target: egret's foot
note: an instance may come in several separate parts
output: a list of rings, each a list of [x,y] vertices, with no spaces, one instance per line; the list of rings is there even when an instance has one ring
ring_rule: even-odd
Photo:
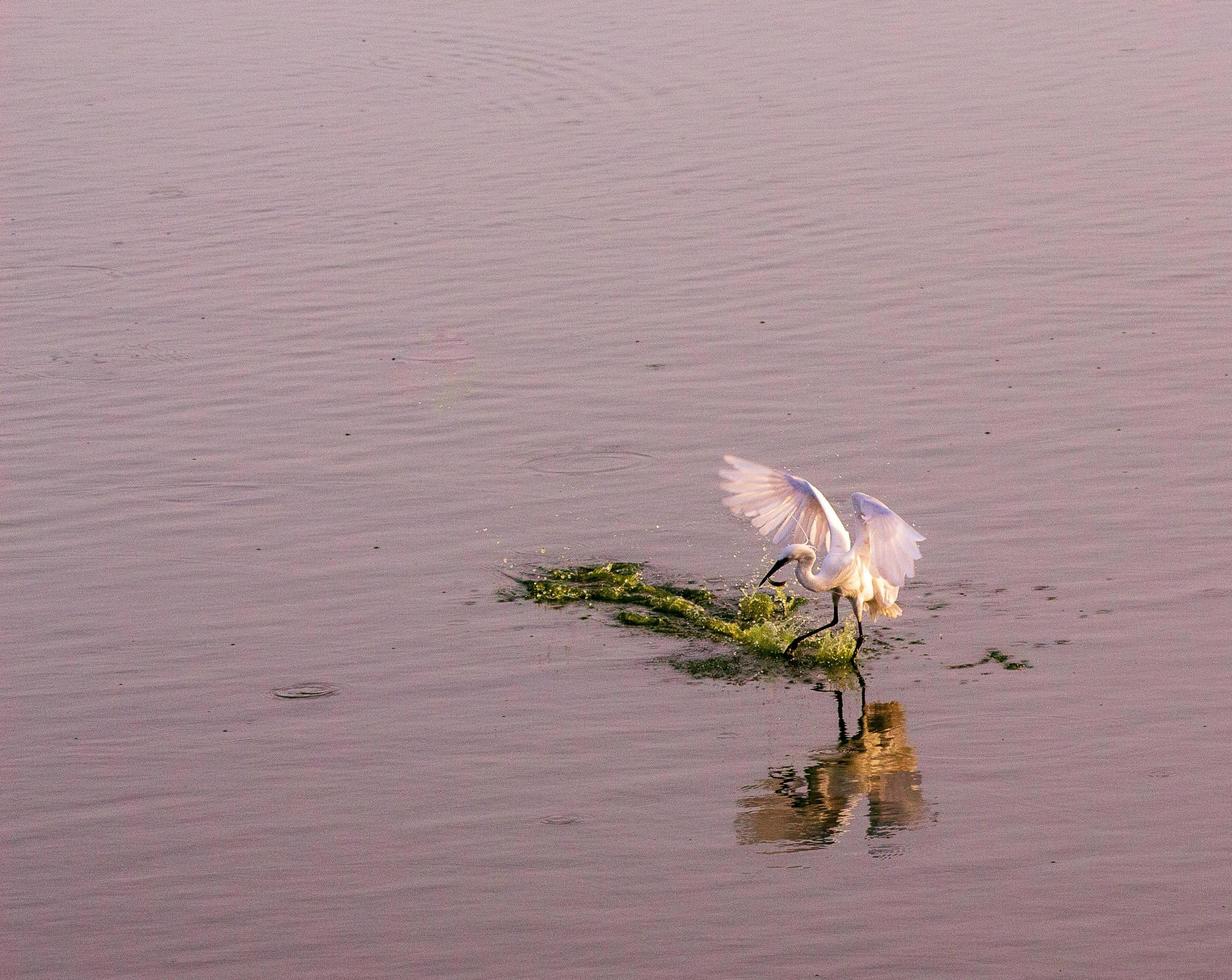
[[[836,608],[835,618],[829,623],[825,625],[801,634],[792,640],[784,652],[784,656],[793,657],[796,649],[802,641],[831,628],[838,624]]]
[[[818,629],[806,632],[793,639],[784,651],[784,656],[788,657],[795,658],[795,652],[802,642],[830,627],[823,627]]]
[[[795,659],[795,652],[802,641],[807,638],[807,634],[804,634],[793,639],[783,652],[783,656],[793,659]]]

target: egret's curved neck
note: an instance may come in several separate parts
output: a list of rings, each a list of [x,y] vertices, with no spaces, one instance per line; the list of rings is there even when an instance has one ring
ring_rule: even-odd
[[[806,589],[816,592],[822,592],[830,590],[834,584],[830,577],[814,572],[813,567],[816,557],[811,558],[803,558],[798,560],[796,564],[796,575],[799,582]]]

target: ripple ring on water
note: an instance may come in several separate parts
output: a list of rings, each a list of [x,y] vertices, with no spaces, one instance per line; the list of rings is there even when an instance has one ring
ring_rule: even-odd
[[[282,688],[272,690],[274,696],[283,699],[305,699],[327,697],[336,694],[338,690],[336,686],[325,683],[313,682],[309,682]]]
[[[648,453],[620,450],[579,450],[540,455],[527,460],[523,465],[537,472],[548,474],[581,475],[606,473],[630,469],[643,465],[653,457]]]

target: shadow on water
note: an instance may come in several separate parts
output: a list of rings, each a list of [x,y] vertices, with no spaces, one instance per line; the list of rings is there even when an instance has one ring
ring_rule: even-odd
[[[924,824],[931,816],[921,788],[922,778],[914,750],[908,742],[905,710],[897,701],[866,703],[863,681],[860,677],[858,718],[849,732],[844,690],[827,690],[835,699],[837,719],[837,742],[812,752],[802,767],[787,765],[770,768],[766,778],[748,787],[749,794],[738,801],[741,809],[734,826],[739,843],[769,845],[775,850],[794,851],[822,848],[833,844],[852,826],[858,806],[868,800],[867,838],[883,839]],[[869,853],[886,853],[883,847]]]

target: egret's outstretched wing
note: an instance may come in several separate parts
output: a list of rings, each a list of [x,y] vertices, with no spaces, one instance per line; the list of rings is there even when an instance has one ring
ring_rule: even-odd
[[[852,505],[859,519],[855,542],[857,551],[866,548],[872,572],[900,589],[906,580],[914,575],[914,562],[922,557],[917,543],[926,539],[890,508],[876,498],[857,492],[852,495]]]
[[[722,488],[730,493],[723,502],[733,513],[750,518],[757,529],[777,544],[807,543],[823,554],[833,547],[846,551],[850,546],[850,540],[846,530],[824,496],[807,481],[789,474],[726,454],[723,459],[727,467],[720,471]]]

